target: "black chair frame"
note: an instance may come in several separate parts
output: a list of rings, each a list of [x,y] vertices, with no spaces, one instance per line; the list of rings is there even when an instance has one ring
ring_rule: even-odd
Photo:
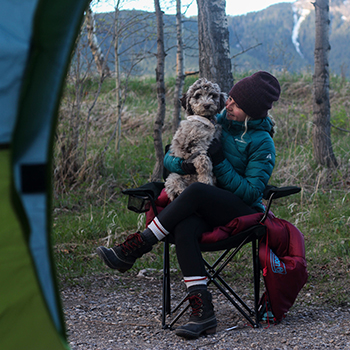
[[[260,283],[260,266],[258,252],[258,247],[259,241],[263,238],[266,233],[266,228],[263,224],[266,219],[272,203],[273,199],[285,197],[299,192],[300,188],[295,186],[279,187],[268,185],[262,197],[267,201],[265,213],[259,223],[226,239],[210,244],[200,244],[200,248],[202,252],[218,251],[223,251],[214,263],[210,264],[203,258],[208,279],[208,285],[213,283],[227,299],[250,324],[255,328],[260,327],[259,303]],[[243,246],[251,242],[252,244],[253,276],[254,288],[254,308],[249,307],[242,299],[222,277],[221,273],[237,254]],[[162,325],[163,329],[172,329],[173,326],[189,307],[189,304],[179,312],[181,307],[187,299],[187,294],[172,310],[171,305],[170,270],[169,247],[171,243],[168,235],[164,240],[163,265],[162,317]],[[164,186],[164,182],[152,182],[135,189],[129,189],[121,192],[129,196],[128,209],[140,213],[148,211],[152,205],[152,209],[157,216],[157,210],[155,202]],[[175,314],[169,324],[167,322],[167,315],[172,315]]]

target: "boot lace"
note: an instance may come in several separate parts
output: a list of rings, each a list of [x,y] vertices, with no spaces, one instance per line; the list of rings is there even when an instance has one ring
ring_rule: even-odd
[[[189,300],[190,305],[192,309],[191,315],[189,316],[196,316],[201,317],[203,312],[202,305],[203,307],[203,301],[201,297],[201,293],[197,293],[199,294],[192,295],[187,297],[186,300]]]
[[[137,232],[137,233],[130,235],[127,237],[125,242],[117,246],[121,248],[123,254],[126,256],[131,253],[135,250],[141,247],[144,243],[140,235],[141,234]]]

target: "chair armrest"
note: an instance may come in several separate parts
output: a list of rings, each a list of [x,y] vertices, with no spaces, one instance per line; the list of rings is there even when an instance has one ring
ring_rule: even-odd
[[[151,182],[137,188],[127,189],[122,191],[122,193],[128,195],[128,196],[143,197],[155,200],[157,199],[161,192],[164,187],[164,183],[162,182]]]
[[[301,188],[296,186],[277,187],[272,185],[268,185],[264,191],[263,194],[263,198],[267,200],[270,199],[271,195],[273,195],[273,199],[281,198],[284,197],[297,193],[301,191]]]
[[[301,188],[295,186],[277,187],[272,185],[268,185],[264,191],[263,196],[264,199],[268,200],[268,202],[266,206],[265,212],[260,222],[263,223],[266,219],[272,203],[272,200],[275,199],[284,197],[297,193],[301,191]]]
[[[128,209],[133,211],[137,213],[142,213],[148,211],[151,205],[155,213],[157,213],[155,202],[164,187],[164,182],[151,182],[137,188],[128,189],[121,192],[129,196],[128,203]]]

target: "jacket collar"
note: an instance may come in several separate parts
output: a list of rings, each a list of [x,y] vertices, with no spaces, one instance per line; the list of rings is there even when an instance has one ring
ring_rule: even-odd
[[[255,119],[248,121],[248,130],[250,129],[259,130],[263,130],[269,132],[272,128],[272,123],[270,117],[266,117],[262,119]],[[226,111],[225,109],[222,113],[223,120],[222,123],[230,128],[238,130],[240,130],[244,129],[244,122],[242,122],[231,120],[226,119]]]

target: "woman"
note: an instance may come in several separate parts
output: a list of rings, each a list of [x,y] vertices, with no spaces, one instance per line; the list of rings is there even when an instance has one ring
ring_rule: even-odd
[[[208,151],[213,163],[213,171],[217,180],[217,187],[199,183],[192,184],[184,191],[157,216],[142,233],[136,233],[128,237],[125,242],[112,248],[99,247],[96,252],[109,267],[124,272],[131,268],[137,258],[150,251],[152,246],[167,235],[172,234],[175,242],[178,261],[189,293],[189,301],[193,311],[188,323],[176,329],[176,334],[186,338],[197,338],[202,334],[215,333],[217,324],[212,303],[211,295],[207,289],[207,279],[199,245],[201,235],[218,226],[224,226],[236,217],[247,215],[263,211],[262,194],[270,178],[275,162],[275,150],[272,138],[273,124],[267,113],[273,102],[279,100],[280,88],[278,80],[268,72],[260,71],[236,83],[230,91],[225,110],[217,118],[217,122],[222,125],[221,139],[213,141]],[[166,153],[164,165],[170,172],[185,173],[193,173],[195,169],[192,163]]]

